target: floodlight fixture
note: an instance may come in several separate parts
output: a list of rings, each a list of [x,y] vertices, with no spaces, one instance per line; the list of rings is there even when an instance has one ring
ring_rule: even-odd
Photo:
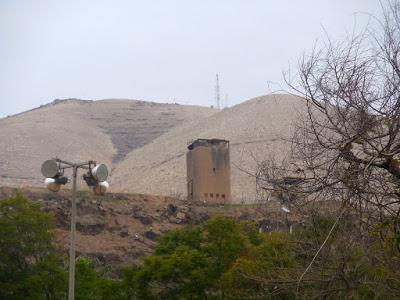
[[[68,183],[68,178],[64,176],[63,177],[64,170],[60,168],[60,164],[58,163],[54,160],[48,160],[43,163],[41,167],[41,171],[43,176],[46,177],[45,181],[45,185],[50,191],[57,192],[61,189],[61,185],[64,185]]]
[[[63,176],[56,178],[46,178],[45,181],[45,185],[50,191],[57,192],[60,190],[61,186],[61,185],[65,185],[68,181],[68,178]]]
[[[108,176],[108,170],[105,164],[99,164],[95,166],[91,171],[92,176],[99,182],[103,182],[107,180]]]
[[[52,178],[56,177],[59,173],[60,171],[59,164],[54,160],[47,160],[42,164],[41,169],[42,175],[47,178]]]
[[[84,169],[89,171],[82,176],[87,185],[91,187],[96,195],[103,195],[110,186],[106,180],[108,177],[108,170],[105,164],[97,164],[92,160],[81,163],[73,163],[56,158],[55,159],[47,160],[41,165],[41,171],[45,178],[45,185],[50,191],[57,192],[60,190],[61,186],[68,183],[68,178],[64,176],[64,170],[71,167],[73,172],[72,176],[73,180],[71,206],[71,235],[70,244],[69,267],[69,285],[68,300],[74,300],[75,290],[75,246],[76,224],[76,196],[77,176],[79,168]]]
[[[103,181],[101,182],[100,182],[93,187],[93,190],[96,195],[104,195],[109,187],[109,183],[107,181]]]
[[[98,164],[100,165],[95,165],[93,168],[89,167],[89,171],[85,174],[83,174],[83,178],[87,185],[92,188],[93,192],[97,195],[104,195],[108,188],[109,188],[109,184],[106,180],[108,177],[108,170],[105,164]]]
[[[90,171],[87,172],[87,173],[82,176],[84,180],[89,187],[91,187],[95,186],[98,182],[92,175]]]

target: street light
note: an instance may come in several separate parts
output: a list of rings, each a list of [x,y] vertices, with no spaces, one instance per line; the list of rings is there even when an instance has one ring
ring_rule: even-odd
[[[75,284],[75,245],[76,223],[76,196],[77,176],[79,168],[87,170],[87,173],[83,175],[83,178],[89,187],[91,187],[93,191],[96,195],[103,195],[110,186],[106,180],[108,176],[108,170],[105,164],[96,164],[96,162],[91,160],[86,162],[78,163],[73,163],[56,158],[54,159],[45,161],[41,167],[42,176],[46,177],[45,182],[46,187],[51,191],[56,192],[60,191],[61,185],[68,184],[68,178],[64,176],[64,170],[70,168],[73,170],[73,181],[71,207],[71,234],[70,243],[69,266],[69,289],[68,300],[74,300]]]
[[[61,185],[65,185],[68,181],[67,177],[63,176],[64,170],[60,168],[56,161],[54,160],[48,160],[43,163],[41,168],[42,174],[46,177],[45,182],[46,187],[50,190],[54,192],[58,192],[60,189]]]

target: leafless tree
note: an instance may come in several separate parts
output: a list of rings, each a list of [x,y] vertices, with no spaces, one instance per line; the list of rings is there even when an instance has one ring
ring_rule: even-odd
[[[303,97],[307,107],[304,119],[299,124],[293,137],[291,157],[284,165],[269,161],[261,164],[258,173],[258,184],[262,189],[288,191],[304,201],[325,200],[343,200],[357,209],[378,208],[380,213],[387,215],[400,216],[400,184],[400,2],[392,1],[385,6],[382,20],[375,19],[376,27],[368,27],[361,34],[353,35],[344,41],[339,43],[328,40],[322,48],[315,48],[311,55],[303,56],[299,64],[297,80],[287,75],[287,82],[295,95]]]
[[[260,163],[256,177],[258,188],[276,195],[282,201],[290,202],[294,208],[300,209],[312,206],[317,209],[334,202],[336,218],[335,224],[298,279],[297,290],[329,238],[340,218],[355,220],[347,235],[347,239],[353,238],[358,248],[363,249],[366,260],[385,265],[396,273],[399,266],[392,258],[400,256],[400,242],[389,238],[390,236],[400,238],[400,0],[389,0],[382,5],[383,11],[382,18],[370,17],[377,26],[369,26],[359,34],[354,34],[342,42],[333,42],[329,38],[321,48],[316,46],[310,55],[304,55],[300,60],[297,74],[287,74],[286,79],[292,93],[303,98],[305,105],[304,118],[297,123],[297,128],[290,142],[292,146],[290,158],[283,162],[278,162],[273,159]],[[371,250],[371,229],[378,229],[382,246],[379,251],[375,248]],[[384,245],[388,240],[393,241],[390,252]],[[341,252],[346,253],[347,249],[343,247]]]

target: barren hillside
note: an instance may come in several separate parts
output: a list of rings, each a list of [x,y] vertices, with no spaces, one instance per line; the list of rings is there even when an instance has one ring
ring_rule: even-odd
[[[0,185],[13,186],[41,186],[43,181],[40,171],[40,165],[44,160],[57,156],[67,160],[80,161],[92,159],[108,164],[112,168],[113,164],[124,159],[125,155],[132,150],[141,147],[170,130],[172,128],[189,120],[198,120],[213,114],[215,110],[203,107],[172,104],[162,104],[149,102],[130,100],[111,99],[99,101],[88,101],[73,99],[58,100],[36,109],[0,120]]]
[[[231,150],[232,178],[232,193],[235,202],[252,202],[256,200],[254,172],[259,161],[271,157],[282,159],[287,154],[289,146],[281,141],[281,137],[290,137],[293,124],[304,111],[305,105],[300,98],[287,95],[270,95],[252,99],[230,108],[218,112],[209,108],[170,104],[164,104],[127,100],[104,100],[100,101],[60,100],[31,111],[0,120],[0,186],[42,186],[43,179],[40,173],[40,164],[45,160],[56,156],[75,161],[94,159],[109,165],[111,172],[109,179],[112,192],[137,193],[182,197],[186,196],[186,162],[185,155],[188,142],[197,138],[217,138],[230,140]]]
[[[287,95],[270,95],[252,99],[241,104],[221,111],[204,119],[181,125],[161,136],[145,146],[132,151],[125,159],[117,164],[111,180],[114,191],[147,193],[163,195],[178,196],[186,194],[186,164],[185,155],[188,141],[198,138],[217,138],[230,140],[231,150],[232,176],[232,192],[235,202],[252,202],[256,199],[255,190],[255,179],[247,173],[254,173],[258,161],[270,157],[283,158],[287,153],[289,147],[281,142],[279,138],[291,136],[292,124],[304,110],[305,106],[300,98]]]

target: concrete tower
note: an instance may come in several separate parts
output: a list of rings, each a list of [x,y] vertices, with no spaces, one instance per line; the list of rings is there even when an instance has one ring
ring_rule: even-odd
[[[230,162],[229,141],[218,139],[197,139],[188,145],[187,160],[187,181],[188,201],[222,204],[231,202]]]

